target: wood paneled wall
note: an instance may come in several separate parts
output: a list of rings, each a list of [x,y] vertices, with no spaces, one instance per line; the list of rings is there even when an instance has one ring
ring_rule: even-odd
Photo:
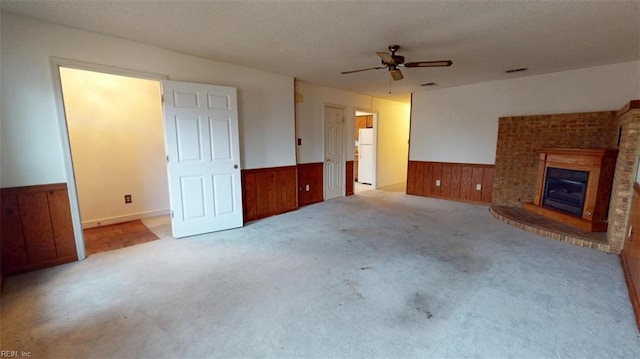
[[[282,213],[294,210],[298,208],[296,194],[296,166],[279,167],[242,170],[243,206],[244,214],[244,221],[246,222]]]
[[[3,188],[0,193],[2,205],[1,221],[2,273],[8,275],[47,267],[77,260],[77,256],[66,183],[10,188]]]
[[[345,168],[346,177],[346,181],[345,192],[346,196],[353,195],[354,193],[354,161],[346,161]]]
[[[636,182],[634,185],[634,191],[632,199],[632,203],[628,226],[626,232],[626,236],[623,249],[621,253],[621,257],[627,285],[639,329],[640,329],[640,185]]]
[[[298,202],[299,206],[302,206],[323,201],[323,168],[324,164],[321,162],[316,163],[298,164],[297,168],[298,170]]]
[[[469,202],[486,203],[491,203],[492,199],[494,165],[435,162],[415,161],[409,161],[407,179],[407,194],[456,200]],[[479,183],[481,190],[476,190]],[[439,179],[440,185],[436,185]]]

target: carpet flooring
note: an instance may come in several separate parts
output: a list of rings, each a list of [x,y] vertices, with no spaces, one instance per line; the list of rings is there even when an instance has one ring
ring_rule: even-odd
[[[167,235],[156,241],[90,256],[86,260],[7,278],[1,297],[1,349],[29,351],[36,358],[194,358],[198,357],[389,358],[640,358],[640,341],[618,256],[534,236],[494,219],[486,207],[406,195],[396,191],[374,190],[309,206],[292,212],[260,220],[238,229],[175,240]],[[156,223],[151,230],[167,233],[162,223]]]
[[[159,239],[159,237],[155,234],[140,220],[136,220],[123,223],[105,226],[96,227],[83,230],[85,241],[85,249],[87,255],[118,249]]]

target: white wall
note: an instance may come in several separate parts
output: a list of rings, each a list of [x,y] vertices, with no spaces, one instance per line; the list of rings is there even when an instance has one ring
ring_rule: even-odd
[[[6,187],[66,182],[66,177],[50,63],[50,56],[133,70],[149,72],[168,76],[171,80],[207,83],[238,88],[241,160],[242,168],[256,168],[295,165],[295,131],[293,78],[182,54],[135,42],[72,29],[9,14],[1,13],[1,44],[2,64],[0,85],[3,89],[1,107],[1,184]]]
[[[324,104],[328,104],[344,106],[346,119],[345,128],[345,135],[347,139],[354,139],[354,116],[356,108],[363,110],[368,110],[371,106],[371,97],[357,94],[313,85],[302,82],[297,82],[297,93],[302,95],[302,102],[297,102],[297,137],[302,139],[302,145],[298,147],[298,163],[306,163],[323,162],[323,108]],[[354,156],[354,146],[346,146],[345,156],[347,160],[353,160]]]
[[[493,164],[495,160],[498,122],[499,117],[512,116],[616,110],[638,96],[639,61],[626,63],[499,81],[414,93],[412,106],[410,160]]]
[[[103,225],[168,213],[169,201],[163,131],[163,121],[160,97],[160,85],[158,81],[146,80],[66,68],[60,70],[64,99],[64,103],[81,214],[84,227]],[[124,194],[132,194],[132,203],[125,205]]]
[[[352,145],[354,136],[354,117],[357,110],[377,113],[377,145],[376,186],[380,187],[405,182],[408,151],[407,144],[409,128],[409,111],[410,105],[353,93],[316,86],[302,82],[297,82],[297,93],[302,96],[302,102],[297,102],[297,137],[302,139],[302,146],[298,146],[298,163],[305,163],[323,162],[323,120],[322,113],[324,104],[331,104],[345,107],[346,122],[345,127],[345,160],[354,160],[354,146]]]

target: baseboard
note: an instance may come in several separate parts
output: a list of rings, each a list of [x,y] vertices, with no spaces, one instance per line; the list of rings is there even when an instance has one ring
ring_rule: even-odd
[[[110,217],[87,221],[83,222],[82,225],[83,229],[85,229],[103,226],[126,222],[140,219],[159,216],[167,215],[171,214],[169,209],[162,209],[160,210],[149,211],[136,213],[120,216]]]
[[[635,315],[639,331],[640,329],[640,298],[638,298],[636,289],[632,280],[627,261],[624,254],[624,249],[620,256],[622,264],[624,275],[628,290],[630,298]]]
[[[381,190],[387,190],[391,189],[392,190],[399,187],[404,187],[405,192],[406,190],[406,181],[402,181],[404,182],[400,182],[392,184],[388,184],[380,186],[378,186],[374,189]]]

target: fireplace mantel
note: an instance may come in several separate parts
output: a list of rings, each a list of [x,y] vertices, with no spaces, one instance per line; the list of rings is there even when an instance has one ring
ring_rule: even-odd
[[[592,232],[603,232],[607,230],[607,217],[613,177],[618,149],[589,149],[567,148],[549,148],[542,149],[539,158],[538,172],[534,202],[525,204],[526,209],[584,230]],[[545,205],[545,190],[547,171],[548,167],[563,169],[588,172],[588,178],[584,195],[583,205],[580,216],[571,214]]]

